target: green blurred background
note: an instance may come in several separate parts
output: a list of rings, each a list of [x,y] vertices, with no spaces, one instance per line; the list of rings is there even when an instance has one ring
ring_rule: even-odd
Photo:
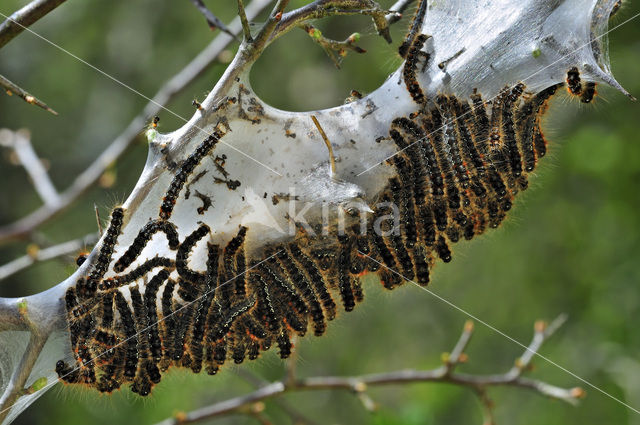
[[[436,268],[430,289],[523,343],[528,343],[535,319],[552,319],[561,313],[569,314],[569,322],[543,347],[542,354],[615,396],[640,409],[640,190],[640,105],[609,89],[600,87],[596,103],[585,106],[563,94],[556,97],[545,128],[552,145],[528,191],[519,198],[506,224],[473,242],[458,244],[452,264]],[[147,101],[30,34],[24,33],[0,51],[0,72],[49,104],[61,114],[57,118],[14,97],[0,95],[0,127],[31,129],[33,145],[48,164],[56,187],[62,189],[115,138]],[[151,0],[124,1],[70,0],[32,29],[150,97],[215,36],[189,1]],[[467,317],[410,284],[391,293],[367,286],[364,305],[334,322],[324,338],[308,337],[298,342],[299,376],[346,375],[438,366],[442,352],[451,350]],[[352,88],[368,93],[401,63],[394,51],[407,24],[405,19],[394,27],[394,46],[380,41],[368,19],[356,17],[327,20],[317,24],[327,35],[341,40],[356,30],[362,34],[361,44],[369,53],[348,56],[339,71],[302,31],[293,32],[269,48],[253,69],[252,80],[258,94],[271,105],[296,111],[340,104]],[[273,352],[258,361],[228,367],[218,376],[194,375],[189,372],[172,372],[145,400],[126,390],[107,397],[92,391],[59,386],[47,393],[17,420],[24,424],[70,424],[153,423],[174,414],[247,392],[252,388],[240,374],[243,369],[266,379],[279,379],[284,366]],[[471,390],[442,384],[418,384],[371,389],[370,395],[381,405],[377,413],[368,413],[353,395],[343,392],[311,392],[288,395],[283,399],[319,424],[481,424],[481,409]],[[490,390],[499,424],[640,424],[640,416],[592,388],[577,408],[523,390],[503,388]],[[131,190],[147,157],[142,138],[111,170],[103,185],[88,192],[74,207],[39,230],[54,244],[95,231],[94,202],[104,215]],[[8,150],[0,150],[0,224],[10,223],[41,205],[22,168],[12,165]],[[481,373],[505,372],[522,350],[517,345],[478,323],[463,371]],[[640,95],[640,21],[635,20],[610,34],[612,67],[619,81],[634,95]],[[42,291],[67,277],[74,269],[72,257],[35,266],[0,283],[0,296],[20,296]],[[182,116],[192,115],[191,99],[202,99],[224,70],[225,64],[215,64],[168,107]],[[584,385],[570,375],[538,359],[531,375],[565,387]],[[0,263],[23,255],[28,242],[0,246]],[[269,401],[265,411],[275,424],[292,423],[281,407]],[[226,23],[234,16],[235,0],[223,5],[207,2]],[[640,4],[629,2],[614,20],[619,23],[639,12]],[[182,124],[168,113],[162,113],[160,130],[169,132]],[[0,12],[8,15],[27,1],[2,0]],[[243,415],[216,420],[219,424],[258,423]]]

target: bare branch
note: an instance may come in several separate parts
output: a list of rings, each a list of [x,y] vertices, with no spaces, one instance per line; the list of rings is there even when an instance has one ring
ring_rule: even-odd
[[[15,94],[26,102],[38,106],[55,115],[58,115],[58,113],[52,109],[46,104],[23,89],[0,74],[0,87],[4,88],[6,92],[10,97]]]
[[[3,265],[0,268],[0,281],[5,279],[29,267],[35,263],[46,261],[66,255],[74,253],[88,246],[93,246],[101,236],[97,233],[92,233],[80,238],[62,243],[54,246],[38,250],[33,254],[28,254]]]
[[[389,10],[396,13],[390,14],[386,16],[387,21],[390,25],[395,23],[399,21],[403,16],[404,11],[408,8],[408,6],[412,4],[415,0],[399,0],[392,6],[391,6]]]
[[[470,320],[465,323],[465,324],[461,335],[456,345],[451,353],[447,355],[444,361],[449,373],[453,372],[453,371],[457,365],[466,361],[466,355],[464,355],[464,351],[469,343],[474,329],[474,323]]]
[[[242,25],[244,37],[244,41],[249,42],[253,41],[252,39],[250,27],[247,17],[244,5],[243,0],[237,0],[238,4],[238,15],[240,19]]]
[[[508,386],[532,390],[542,395],[575,405],[585,394],[579,387],[567,389],[555,386],[542,381],[521,376],[522,368],[515,376],[512,370],[504,374],[488,375],[472,375],[454,372],[455,367],[466,360],[464,353],[472,335],[474,327],[472,322],[468,321],[465,325],[462,333],[451,354],[445,356],[443,366],[432,370],[405,370],[351,377],[325,376],[295,379],[295,369],[288,365],[287,372],[281,381],[266,384],[256,391],[202,408],[159,423],[158,425],[173,425],[193,423],[230,414],[250,413],[247,409],[259,402],[288,392],[331,389],[351,391],[360,399],[367,410],[376,410],[376,404],[367,394],[367,389],[372,386],[432,382],[439,383],[447,383],[470,388],[477,394],[484,410],[485,424],[493,424],[493,403],[487,393],[487,388],[495,386]],[[543,327],[540,321],[536,323],[534,336],[530,345],[520,359],[528,365],[532,356],[536,354],[543,344],[566,319],[564,315],[560,317],[547,327]],[[254,383],[262,380],[251,379]]]
[[[36,154],[30,142],[30,132],[27,130],[21,130],[14,132],[7,129],[0,129],[0,146],[4,146],[13,149],[19,162],[25,169],[29,175],[35,188],[45,205],[53,207],[59,202],[59,196],[47,172],[40,159]]]
[[[60,194],[60,203],[54,207],[44,205],[28,215],[8,225],[0,227],[0,244],[9,240],[23,237],[67,208],[94,185],[110,164],[117,160],[131,146],[147,123],[149,118],[155,115],[169,102],[199,76],[217,59],[219,55],[233,40],[228,34],[220,34],[184,68],[170,79],[155,95],[139,115],[134,118],[126,128],[105,150],[95,161],[76,178],[70,187]],[[251,20],[260,13],[271,1],[265,0],[255,0],[247,6],[247,15]],[[228,26],[235,35],[241,31],[241,24],[238,17]]]
[[[238,410],[251,404],[274,396],[285,392],[285,385],[281,382],[275,382],[246,395],[225,401],[182,415],[178,418],[170,418],[157,424],[160,425],[174,425],[194,423],[206,419],[220,416],[232,413],[238,413]]]
[[[49,13],[66,0],[34,0],[19,10],[10,15],[0,26],[0,49],[25,29]]]
[[[191,0],[191,1],[205,18],[211,30],[219,29],[223,32],[227,33],[235,39],[236,35],[218,18],[208,9],[202,0]]]
[[[543,321],[539,321],[534,324],[534,336],[530,344],[521,357],[517,359],[512,369],[508,373],[511,377],[516,378],[522,375],[522,374],[530,365],[532,359],[539,350],[542,344],[560,327],[567,321],[568,316],[564,314],[557,317],[550,325]]]
[[[31,25],[63,3],[66,0],[35,0],[9,16],[3,15],[6,19],[0,26],[0,48],[1,48]],[[0,74],[0,87],[4,88],[8,95],[16,94],[21,98],[28,103],[36,105],[55,115],[59,115],[46,104]]]
[[[285,412],[292,418],[294,423],[297,423],[309,425],[316,425],[316,422],[303,414],[284,400],[280,398],[275,398],[273,401]],[[234,372],[243,379],[255,387],[259,388],[269,384],[269,382],[257,376],[251,371],[247,369],[239,368]],[[288,362],[287,365],[290,365],[294,362]],[[292,354],[296,354],[295,350]]]

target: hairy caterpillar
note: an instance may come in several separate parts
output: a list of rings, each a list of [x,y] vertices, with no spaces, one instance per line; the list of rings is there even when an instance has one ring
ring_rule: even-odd
[[[128,383],[133,391],[146,396],[161,379],[163,372],[172,367],[216,374],[227,361],[242,363],[246,358],[255,359],[276,344],[283,359],[293,352],[292,336],[323,335],[340,308],[350,312],[365,298],[360,279],[364,274],[376,274],[384,288],[395,289],[409,279],[427,286],[434,263],[452,261],[452,245],[464,239],[469,240],[499,226],[511,209],[516,196],[528,187],[528,177],[548,150],[540,121],[550,100],[563,84],[525,86],[517,80],[488,100],[477,89],[462,96],[449,89],[434,93],[421,76],[431,63],[431,55],[423,51],[430,36],[420,33],[427,2],[423,0],[400,52],[406,60],[400,73],[412,110],[393,114],[383,135],[376,134],[375,141],[387,140],[396,152],[385,161],[390,172],[376,192],[366,197],[367,204],[376,204],[365,221],[362,215],[346,214],[342,229],[336,221],[311,223],[314,233],[299,227],[295,237],[251,247],[251,237],[261,229],[235,222],[223,231],[215,227],[227,219],[225,209],[216,202],[216,218],[206,222],[204,199],[196,218],[180,228],[180,213],[196,184],[212,178],[214,183],[232,182],[224,167],[227,156],[214,156],[217,144],[227,136],[218,127],[171,168],[173,174],[156,198],[163,202],[133,227],[133,236],[117,243],[124,223],[134,217],[122,208],[115,209],[97,258],[86,270],[75,288],[69,288],[65,299],[74,360],[70,365],[61,360],[55,365],[60,379],[70,383],[80,383],[108,393]],[[570,93],[588,104],[595,95],[595,83],[583,81],[578,67],[566,67],[566,85]],[[240,95],[252,93],[239,80],[239,98],[220,103],[238,102],[240,117],[257,125],[260,120],[246,117]],[[152,257],[142,254],[158,232],[166,249]],[[272,201],[297,199],[295,194],[283,193]],[[204,266],[196,260],[196,252],[206,252]],[[201,164],[210,161],[215,166],[201,171]],[[264,109],[256,108],[248,110],[266,117]],[[399,225],[389,218],[396,209]],[[446,68],[453,70],[457,55]]]
[[[527,93],[522,83],[504,90],[489,103],[476,92],[469,100],[441,93],[430,103],[415,102],[420,107],[408,117],[397,117],[388,132],[399,151],[388,161],[396,170],[377,200],[399,205],[401,221],[398,232],[375,232],[369,221],[362,233],[361,217],[351,216],[343,234],[331,223],[329,233],[317,237],[301,231],[293,241],[268,245],[259,257],[246,257],[245,236],[253,230],[242,226],[223,248],[208,242],[206,271],[193,270],[189,265],[192,247],[214,231],[204,223],[180,240],[170,220],[170,209],[161,209],[158,219],[149,220],[115,264],[116,277],[103,277],[109,265],[125,211],[119,207],[113,211],[105,243],[96,262],[78,287],[68,289],[66,306],[76,364],[57,363],[56,370],[63,381],[91,386],[108,393],[128,382],[139,395],[147,395],[169,367],[182,367],[214,374],[228,359],[240,364],[247,356],[252,360],[276,343],[283,359],[292,352],[291,335],[305,335],[310,328],[319,337],[337,314],[336,299],[350,312],[365,296],[358,278],[367,273],[378,273],[383,286],[391,290],[405,282],[396,272],[425,286],[429,282],[430,270],[438,260],[451,261],[451,245],[483,233],[487,227],[497,227],[509,211],[515,196],[527,187],[527,178],[547,149],[539,123],[549,100],[561,85],[554,85],[536,94]],[[179,197],[184,183],[221,134],[206,139],[181,167],[163,200]],[[152,236],[160,231],[166,235],[168,249],[175,252],[175,260],[157,256],[126,272]],[[373,211],[373,218],[385,215],[384,207]],[[137,284],[144,277],[144,293]]]

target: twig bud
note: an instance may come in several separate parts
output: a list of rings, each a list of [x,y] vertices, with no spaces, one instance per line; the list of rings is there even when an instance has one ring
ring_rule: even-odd
[[[250,408],[250,411],[255,414],[256,413],[262,413],[265,409],[266,408],[265,403],[261,402],[257,402],[253,404],[252,404]]]
[[[468,333],[473,332],[474,328],[474,322],[471,320],[467,320],[464,325],[464,332]]]
[[[367,389],[367,385],[363,382],[357,382],[353,387],[354,391],[360,393],[365,392]]]
[[[586,391],[580,387],[575,387],[570,390],[571,397],[578,399],[582,399],[586,397]]]
[[[179,411],[174,414],[174,417],[177,424],[179,424],[183,423],[187,420],[187,416],[185,412],[183,411]]]
[[[40,247],[36,244],[32,244],[34,243],[28,245],[26,249],[26,253],[30,258],[35,259],[36,259],[39,253],[40,249]]]

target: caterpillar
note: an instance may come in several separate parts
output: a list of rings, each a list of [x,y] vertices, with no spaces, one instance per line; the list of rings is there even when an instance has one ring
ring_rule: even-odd
[[[588,81],[584,83],[580,77],[580,73],[577,67],[573,67],[568,70],[566,80],[568,93],[575,96],[579,97],[582,103],[591,103],[596,95],[596,83]],[[617,4],[612,11],[612,16],[620,6]]]
[[[159,215],[160,219],[166,220],[171,217],[176,200],[182,189],[187,179],[203,158],[210,153],[223,135],[220,131],[216,130],[213,134],[206,138],[183,163],[171,182],[161,205]]]

